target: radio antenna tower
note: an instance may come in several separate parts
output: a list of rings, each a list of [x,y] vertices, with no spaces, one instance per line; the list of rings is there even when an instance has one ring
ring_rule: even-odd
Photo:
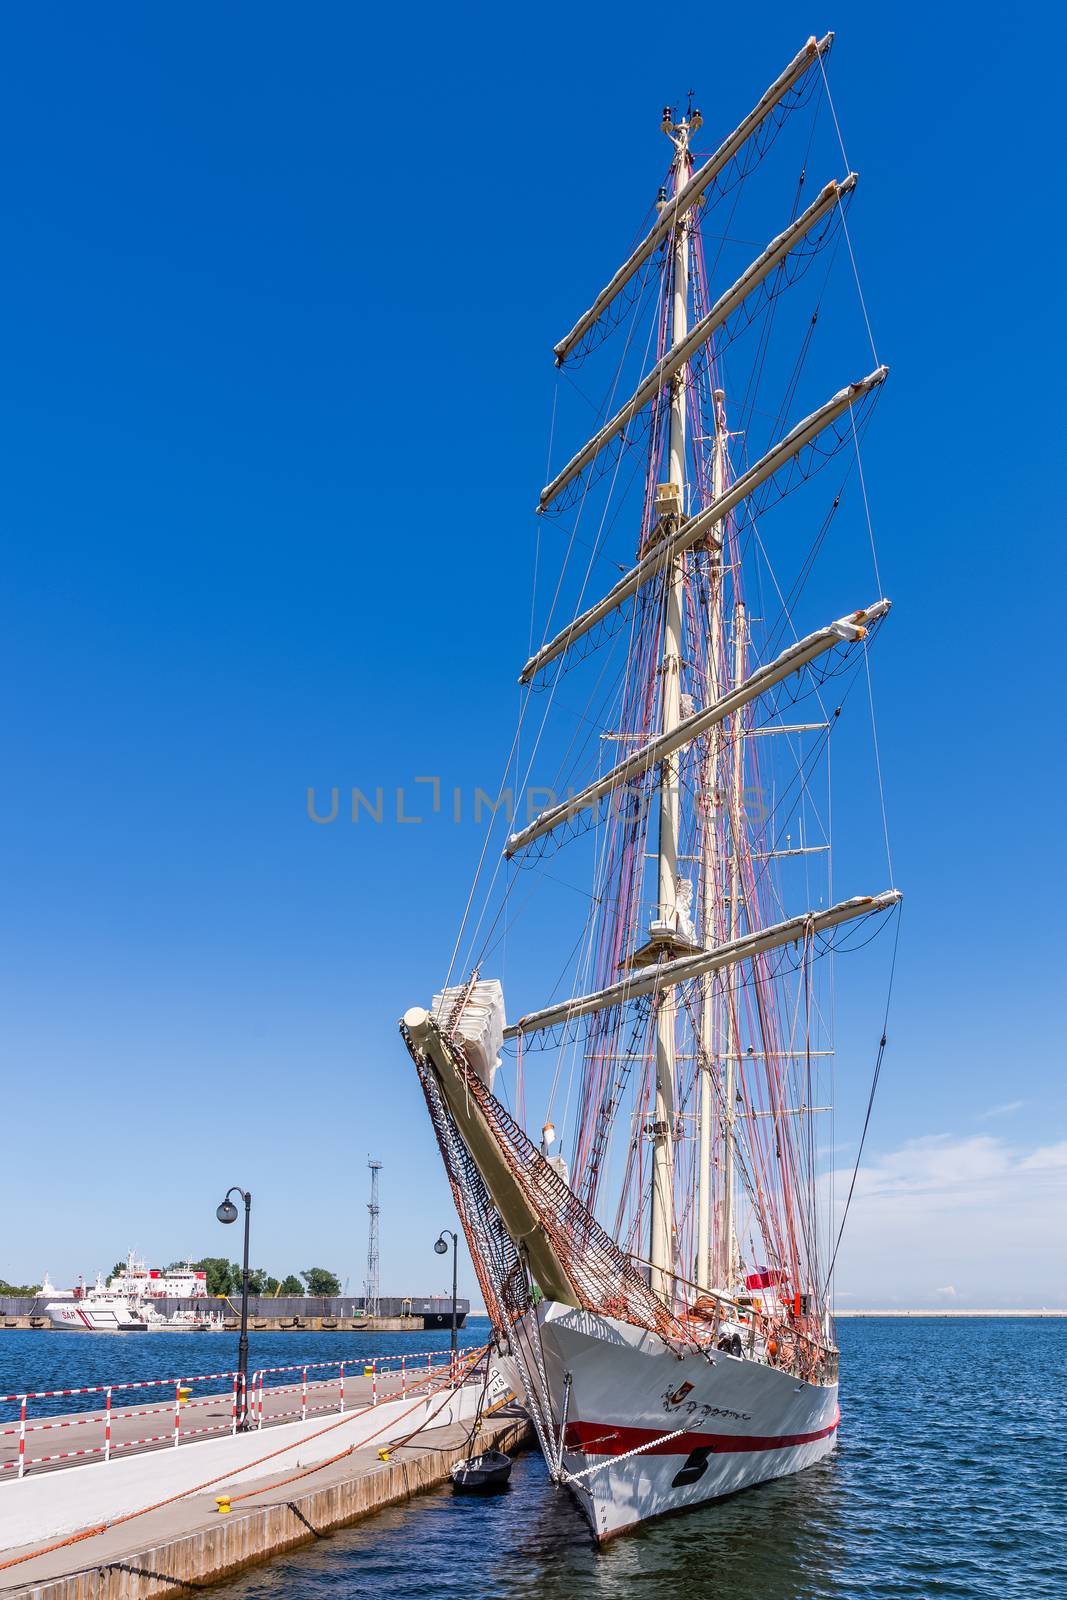
[[[375,1317],[379,1316],[380,1300],[379,1248],[379,1174],[382,1168],[381,1162],[368,1157],[368,1164],[371,1174],[371,1197],[368,1205],[369,1217],[369,1235],[365,1295],[367,1314]]]

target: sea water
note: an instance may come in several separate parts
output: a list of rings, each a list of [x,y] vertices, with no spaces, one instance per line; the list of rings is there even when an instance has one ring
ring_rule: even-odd
[[[397,1600],[505,1600],[528,1595],[548,1600],[808,1600],[928,1600],[942,1596],[971,1600],[1059,1600],[1067,1595],[1067,1322],[1014,1319],[908,1320],[845,1320],[838,1326],[842,1353],[842,1419],[837,1452],[815,1468],[626,1534],[598,1550],[567,1491],[552,1486],[538,1452],[517,1456],[508,1492],[489,1498],[454,1496],[447,1486],[337,1532],[213,1591],[222,1600],[312,1600],[375,1593]],[[70,1344],[62,1359],[74,1360],[80,1335],[18,1336],[28,1346]],[[304,1336],[301,1359],[325,1359],[324,1335]],[[262,1343],[274,1351],[299,1335],[265,1335]],[[471,1343],[485,1327],[475,1320],[464,1333]]]

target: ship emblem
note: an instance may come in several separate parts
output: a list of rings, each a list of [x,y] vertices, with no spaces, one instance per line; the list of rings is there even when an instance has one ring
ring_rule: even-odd
[[[687,1381],[672,1393],[668,1393],[665,1397],[665,1405],[668,1409],[680,1405],[693,1388],[693,1384]]]

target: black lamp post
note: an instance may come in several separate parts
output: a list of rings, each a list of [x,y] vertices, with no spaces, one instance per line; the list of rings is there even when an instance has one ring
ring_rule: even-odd
[[[239,1430],[244,1431],[247,1427],[248,1314],[249,1272],[249,1240],[251,1193],[233,1185],[215,1211],[218,1219],[223,1224],[233,1224],[239,1215],[238,1208],[230,1198],[235,1192],[243,1198],[245,1216],[244,1229],[240,1329],[238,1356],[239,1387],[241,1395]]]
[[[447,1255],[448,1247],[447,1239],[451,1237],[453,1256],[452,1307],[451,1318],[451,1340],[450,1344],[453,1372],[455,1368],[457,1355],[457,1266],[458,1236],[455,1231],[444,1229],[433,1246],[438,1255]]]

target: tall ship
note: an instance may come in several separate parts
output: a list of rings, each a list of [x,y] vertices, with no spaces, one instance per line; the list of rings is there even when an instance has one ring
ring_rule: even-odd
[[[569,1486],[597,1538],[822,1462],[837,1443],[839,1358],[832,1315],[833,1272],[848,1196],[833,1167],[838,954],[856,950],[864,983],[846,1011],[851,1104],[864,1068],[879,1064],[899,919],[878,765],[870,655],[891,606],[881,592],[860,444],[887,373],[875,350],[845,217],[855,192],[826,75],[830,36],[810,40],[736,129],[708,154],[696,148],[704,118],[692,100],[662,112],[670,165],[629,256],[554,350],[559,376],[550,451],[579,403],[594,407],[593,433],[540,490],[537,558],[544,628],[531,636],[518,725],[451,965],[432,1001],[406,1011],[400,1029],[415,1064],[505,1368],[528,1409],[553,1479]],[[572,225],[599,231],[604,205],[589,169]],[[842,282],[852,306],[851,333],[827,314]],[[818,188],[808,175],[824,159],[841,163]],[[849,825],[833,849],[832,810]]]

